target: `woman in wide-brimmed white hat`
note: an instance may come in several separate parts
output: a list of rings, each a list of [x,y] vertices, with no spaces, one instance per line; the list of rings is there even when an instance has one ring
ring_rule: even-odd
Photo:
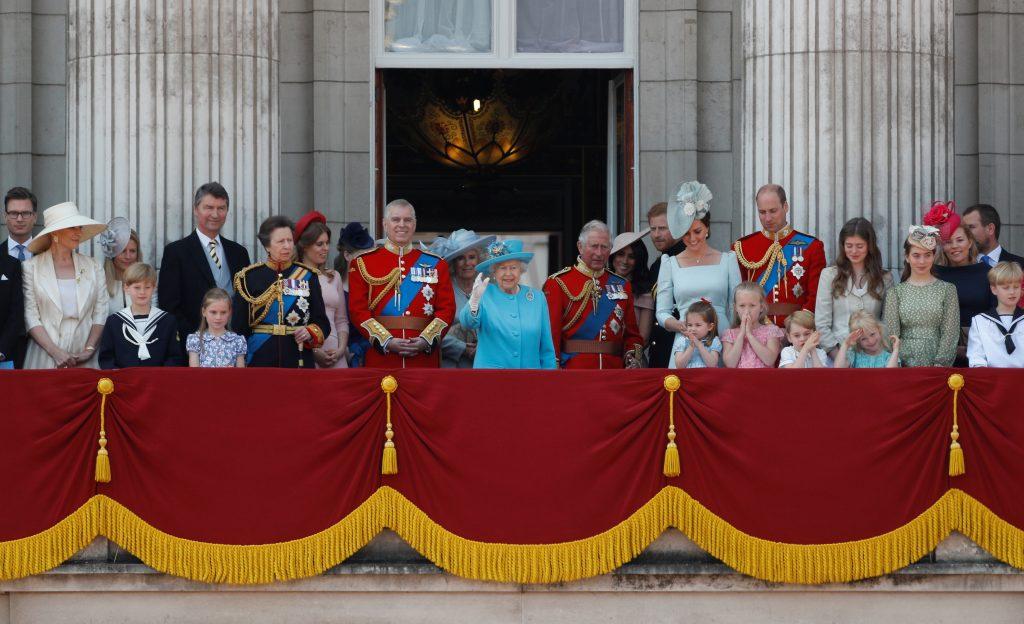
[[[77,252],[77,247],[83,242],[103,232],[107,226],[80,214],[75,203],[65,202],[44,210],[44,228],[28,247],[34,256],[23,264],[26,324],[30,338],[24,369],[39,369],[82,367],[97,368],[96,351],[107,315],[108,295],[102,266],[94,259]]]

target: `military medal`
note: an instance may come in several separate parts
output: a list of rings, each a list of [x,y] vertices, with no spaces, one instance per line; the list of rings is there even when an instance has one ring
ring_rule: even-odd
[[[799,298],[802,294],[803,294],[804,290],[800,284],[797,284],[792,288],[792,292],[794,296]]]
[[[289,325],[293,326],[297,325],[301,318],[299,314],[293,309],[285,318]]]
[[[614,314],[617,319],[622,320],[624,316],[624,311],[621,306],[617,304],[614,309]]]
[[[437,270],[425,264],[421,264],[411,268],[410,278],[414,282],[431,284],[438,283],[438,277]]]
[[[291,279],[291,278],[283,280],[283,294],[287,296],[291,296],[306,297],[310,296],[308,284],[305,280]]]
[[[434,307],[431,303],[426,303],[423,307],[423,311],[425,315],[429,316],[433,315],[434,311]]]
[[[609,326],[614,334],[619,334],[621,326],[617,320],[613,319],[609,322]]]
[[[435,294],[434,290],[428,285],[426,285],[420,290],[425,300],[429,302]]]
[[[308,300],[304,297],[300,297],[297,302],[296,306],[300,311],[305,312],[308,310],[309,306]]]
[[[802,254],[802,246],[794,244],[795,249],[792,256],[793,265],[790,271],[797,280],[801,279],[805,272],[805,270],[801,263],[805,260]],[[794,287],[794,293],[797,291]]]

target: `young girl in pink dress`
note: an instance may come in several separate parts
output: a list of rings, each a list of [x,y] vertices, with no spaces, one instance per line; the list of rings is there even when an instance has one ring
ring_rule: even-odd
[[[747,281],[738,285],[734,291],[733,314],[733,327],[725,331],[721,338],[723,345],[723,360],[726,366],[732,368],[774,368],[781,350],[781,341],[785,331],[775,325],[767,322],[767,304],[761,286],[754,282]]]

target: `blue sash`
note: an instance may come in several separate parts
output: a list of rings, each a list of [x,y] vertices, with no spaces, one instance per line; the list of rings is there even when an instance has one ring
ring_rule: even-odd
[[[569,339],[592,340],[597,338],[601,330],[605,326],[615,309],[618,301],[608,298],[607,285],[602,291],[598,301],[597,311],[593,314],[586,314],[586,320]],[[621,286],[625,284],[625,279],[610,273],[607,284],[617,285]],[[560,359],[563,366],[577,354],[562,351]],[[588,306],[590,302],[584,301],[580,305]]]
[[[254,334],[247,337],[247,347],[246,365],[251,364],[253,358],[256,351],[260,349],[270,338],[272,334]],[[287,279],[299,279],[297,276],[305,277],[304,281],[308,283],[308,271],[302,267],[296,266],[293,271]],[[285,315],[290,310],[297,300],[298,297],[294,295],[283,295],[282,300],[284,304]],[[276,299],[268,306],[268,312],[265,319],[276,319],[278,315],[278,302]]]
[[[787,264],[784,268],[787,272],[793,265],[793,256],[796,252],[798,248],[805,250],[815,240],[811,237],[800,233],[795,233],[783,248],[782,251]],[[772,262],[766,270],[768,271],[767,278],[763,286],[764,293],[769,294],[778,282],[778,278],[783,271],[778,270],[777,262]]]
[[[423,282],[416,282],[412,280],[413,273],[410,267],[409,273],[402,282],[399,288],[399,295],[393,295],[381,312],[381,316],[403,316],[405,312],[424,284]],[[433,269],[441,258],[426,254],[421,254],[419,260],[414,267],[418,268]],[[398,305],[400,300],[401,306]]]

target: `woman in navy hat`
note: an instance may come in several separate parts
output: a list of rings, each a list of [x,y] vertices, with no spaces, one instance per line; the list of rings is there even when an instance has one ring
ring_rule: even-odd
[[[342,288],[345,299],[344,303],[347,311],[348,299],[348,269],[350,264],[357,256],[374,248],[374,241],[367,228],[358,222],[349,222],[341,232],[337,247],[339,254],[335,261],[334,267],[342,282]],[[362,367],[366,351],[370,346],[368,340],[349,322],[347,353],[349,367]]]
[[[556,369],[557,365],[551,333],[547,302],[542,291],[520,284],[520,280],[533,253],[523,251],[523,243],[515,239],[508,239],[502,242],[494,242],[487,248],[489,258],[475,266],[478,275],[467,304],[458,315],[463,327],[478,332],[478,344],[473,368],[510,369]]]
[[[477,336],[475,331],[467,329],[458,320],[458,314],[468,302],[476,278],[479,274],[476,270],[477,265],[485,259],[485,248],[496,240],[494,235],[480,236],[471,230],[459,229],[452,233],[450,237],[437,237],[427,250],[444,258],[451,272],[456,305],[456,319],[442,341],[442,368],[472,368],[477,346]]]

